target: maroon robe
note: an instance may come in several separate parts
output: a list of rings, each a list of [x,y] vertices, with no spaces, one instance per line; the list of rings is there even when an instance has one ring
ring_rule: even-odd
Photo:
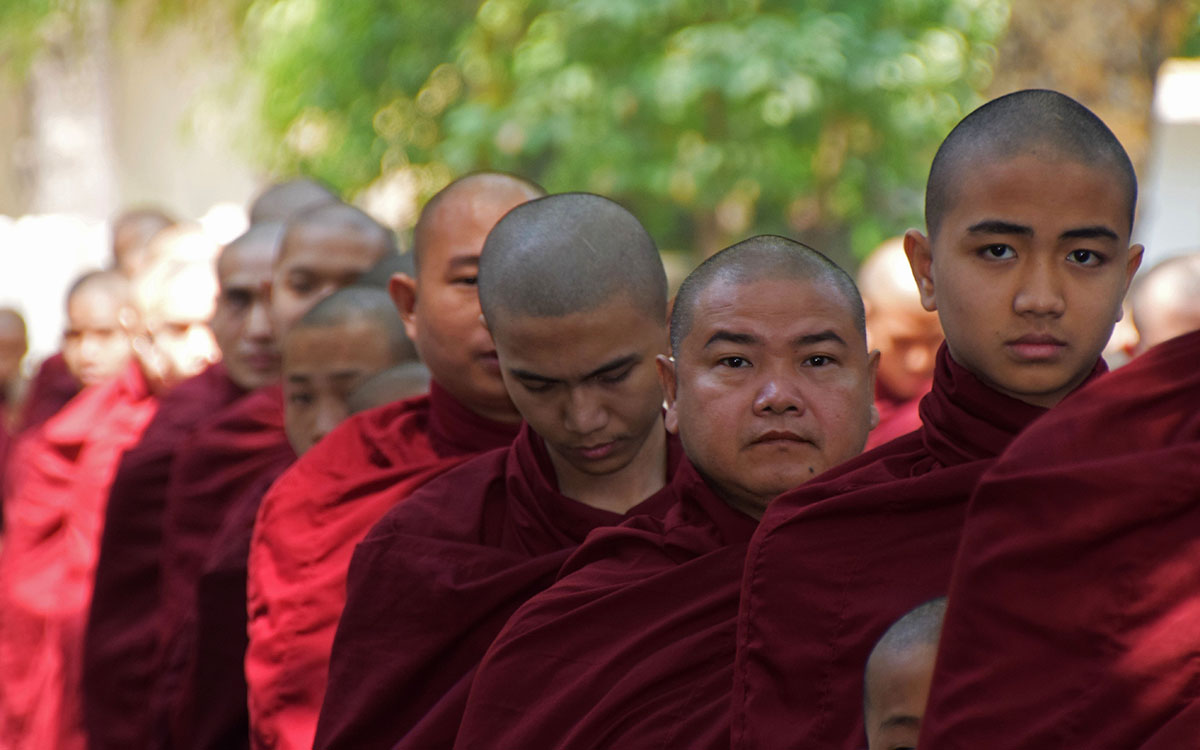
[[[588,506],[559,494],[552,464],[541,440],[526,426],[512,446],[477,458],[429,484],[387,514],[355,551],[348,584],[348,599],[334,645],[328,688],[314,747],[401,748],[449,747],[457,730],[472,675],[482,655],[510,615],[531,596],[551,585],[566,558],[593,528],[618,524],[624,516]],[[672,498],[668,492],[660,492],[631,509],[627,515],[664,513]],[[682,452],[673,438],[668,444],[668,475],[672,474]]]
[[[26,394],[21,420],[17,432],[23,432],[30,428],[39,426],[56,413],[80,392],[82,386],[68,370],[61,351],[43,361]]]
[[[742,562],[757,521],[726,504],[710,488],[686,460],[664,492],[676,502],[663,518],[640,516],[613,528],[595,530],[565,565],[557,583],[531,599],[512,616],[481,662],[473,682],[455,748],[530,747],[610,748],[615,747],[728,748],[728,708],[734,636]]]
[[[157,661],[159,671],[153,720],[159,737],[165,734],[186,677],[193,648],[197,582],[204,564],[211,553],[213,542],[235,502],[282,461],[294,460],[294,453],[284,433],[281,386],[271,385],[257,390],[239,399],[201,425],[180,448],[171,471],[164,522],[160,646]]]
[[[967,503],[981,475],[1019,432],[1047,410],[999,394],[953,361],[943,345],[939,352],[932,391],[921,401],[922,429],[877,448],[776,499],[767,510],[750,545],[743,578],[733,690],[732,743],[736,748],[766,748],[786,745],[855,750],[865,745],[862,721],[862,685],[864,665],[875,642],[894,621],[917,605],[946,593]],[[1092,376],[1107,370],[1101,359]]]
[[[954,575],[933,688],[920,746],[935,748],[1079,748],[1200,747],[1200,335],[1199,331],[1165,342],[1069,399],[1020,437],[982,481],[970,505]]]
[[[175,387],[161,398],[159,409],[138,443],[122,456],[109,496],[92,600],[85,637],[83,684],[84,717],[91,750],[148,747],[151,731],[146,710],[155,685],[161,589],[162,533],[169,470],[177,450],[196,424],[245,393],[229,379],[223,366],[217,363]]]
[[[877,426],[870,432],[866,445],[867,451],[911,432],[921,427],[919,405],[922,398],[929,390],[932,380],[921,389],[919,394],[909,399],[901,399],[893,395],[881,382],[877,380],[875,392],[875,405],[880,418]]]
[[[311,749],[328,676],[330,654],[337,624],[346,602],[346,580],[353,550],[385,513],[423,484],[483,452],[511,444],[520,425],[499,423],[477,415],[434,382],[427,394],[352,416],[304,455],[270,490],[260,506],[251,542],[247,596],[250,638],[245,662],[253,747],[286,750]]]

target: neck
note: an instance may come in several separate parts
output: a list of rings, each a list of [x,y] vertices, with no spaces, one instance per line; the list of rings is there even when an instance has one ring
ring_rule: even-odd
[[[560,493],[588,506],[622,515],[661,489],[666,483],[667,448],[666,433],[660,417],[635,456],[627,465],[612,473],[598,476],[581,472],[551,450],[547,451],[555,471]]]

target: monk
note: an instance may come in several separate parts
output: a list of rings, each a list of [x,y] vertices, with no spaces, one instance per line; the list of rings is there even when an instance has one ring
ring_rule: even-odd
[[[947,340],[939,352],[932,390],[921,402],[922,429],[868,452],[772,504],[755,534],[745,563],[735,669],[732,732],[733,747],[754,748],[796,743],[825,748],[860,748],[864,739],[860,703],[861,669],[873,644],[893,621],[917,604],[945,594],[968,500],[981,475],[1024,427],[1106,368],[1100,354],[1120,313],[1122,298],[1141,260],[1142,247],[1128,244],[1136,199],[1136,177],[1124,149],[1104,124],[1081,104],[1055,91],[1027,90],[1001,97],[972,112],[951,131],[934,158],[926,190],[926,234],[910,229],[904,243],[925,308],[937,311]]]
[[[161,209],[149,206],[125,210],[112,221],[111,242],[113,269],[127,278],[132,279],[137,277],[150,263],[152,259],[146,249],[157,234],[175,224],[175,220]]]
[[[455,747],[701,747],[727,745],[729,690],[741,563],[757,519],[775,496],[860,453],[873,422],[872,381],[878,356],[866,350],[862,302],[849,276],[821,254],[786,238],[761,235],[710,257],[682,283],[671,314],[671,358],[659,357],[658,368],[667,402],[666,426],[679,436],[688,458],[665,493],[674,501],[665,518],[646,516],[593,532],[563,568],[556,583],[518,609],[488,650],[472,686]]]
[[[930,689],[946,605],[945,597],[918,606],[902,617],[886,631],[872,650],[867,662],[863,683],[864,722],[868,741],[868,750],[897,750],[901,748],[916,748],[924,712]]]
[[[249,746],[249,724],[243,664],[246,644],[246,566],[254,519],[266,487],[242,494],[231,509],[216,537],[197,586],[195,645],[190,656],[186,681],[172,717],[172,747],[223,750]],[[412,357],[411,347],[389,295],[382,290],[353,286],[340,290],[316,305],[287,333],[283,348],[284,420],[289,443],[298,457],[306,452],[334,425],[347,416],[347,396],[371,375]]]
[[[882,244],[865,260],[858,273],[858,285],[865,306],[868,347],[880,351],[880,361],[876,382],[875,404],[880,416],[879,423],[868,438],[867,449],[873,448],[920,427],[918,407],[921,397],[929,391],[938,349],[944,337],[937,316],[923,307],[908,264],[901,237]]]
[[[508,210],[542,194],[539,187],[513,176],[485,172],[461,178],[441,191],[424,206],[414,232],[415,277],[394,276],[389,289],[407,331],[433,376],[428,395],[354,415],[315,446],[271,488],[259,511],[250,550],[248,600],[250,644],[245,658],[254,748],[311,748],[324,690],[333,635],[344,604],[346,574],[352,549],[383,514],[416,486],[479,453],[509,444],[516,435],[520,419],[507,395],[496,364],[494,344],[481,321],[475,285],[479,255],[488,232]]]
[[[323,205],[340,202],[335,193],[326,186],[315,180],[307,178],[296,178],[267,186],[253,201],[249,210],[250,224],[285,222],[300,213]]]
[[[182,373],[177,366],[191,359],[176,360],[170,352],[153,351],[157,325],[166,319],[181,324],[209,318],[212,306],[211,266],[172,263],[161,273],[154,264],[131,286],[122,278],[105,282],[120,322],[119,335],[144,344],[134,349],[138,356],[115,377],[87,388],[42,426],[20,439],[8,478],[8,531],[0,558],[0,708],[0,747],[82,748],[85,742],[80,701],[83,636],[106,502],[121,453],[136,443],[157,408],[157,393],[171,384],[164,376]]]
[[[210,325],[224,359],[168,391],[161,399],[158,411],[135,446],[123,455],[110,492],[85,640],[83,681],[84,719],[92,750],[153,746],[147,707],[154,689],[161,595],[162,530],[169,471],[179,446],[199,423],[249,391],[276,381],[279,376],[279,354],[267,316],[264,288],[269,283],[282,229],[278,224],[258,224],[224,247],[215,266],[220,291]]]
[[[1137,353],[1141,353],[1169,339],[1200,328],[1200,251],[1163,261],[1137,279],[1130,293],[1132,316],[1138,332]]]
[[[398,401],[418,396],[428,391],[430,384],[430,374],[427,367],[419,361],[409,361],[382,371],[367,379],[349,395],[346,402],[348,411],[352,415]]]
[[[25,321],[19,312],[11,308],[0,308],[0,399],[3,427],[7,430],[12,424],[10,409],[17,399],[18,391],[21,384],[21,364],[28,351],[28,339]]]
[[[950,602],[920,746],[931,748],[1191,748],[1200,736],[1200,604],[1196,584],[1200,577],[1200,369],[1200,332],[1192,332],[1159,344],[1124,367],[1074,395],[1019,437],[983,479],[971,501],[950,589]]]
[[[262,493],[296,458],[285,434],[281,385],[278,381],[248,394],[198,425],[178,450],[170,471],[164,520],[162,597],[154,720],[160,737],[166,734],[169,717],[185,678],[196,614],[196,582],[216,536],[231,509],[244,494]],[[322,205],[294,216],[286,225],[272,269],[269,291],[269,318],[276,337],[282,337],[316,303],[348,284],[395,249],[393,234],[358,209],[338,203]]]

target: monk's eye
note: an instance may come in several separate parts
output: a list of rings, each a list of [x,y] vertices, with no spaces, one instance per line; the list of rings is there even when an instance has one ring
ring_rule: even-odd
[[[1094,251],[1081,249],[1072,251],[1068,255],[1068,261],[1082,266],[1093,267],[1101,265],[1104,261],[1104,257]]]
[[[532,393],[544,393],[549,391],[553,386],[553,384],[545,381],[534,381],[518,380],[525,390]]]
[[[307,406],[312,404],[313,398],[311,394],[302,392],[293,392],[288,395],[288,400],[291,405],[296,406]]]
[[[719,359],[717,363],[723,366],[736,369],[750,367],[751,363],[747,359],[737,356],[732,356]]]
[[[478,281],[477,276],[461,276],[453,279],[452,283],[456,285],[472,286],[477,286]]]
[[[1015,257],[1015,252],[1011,246],[1001,244],[987,245],[979,251],[983,258],[991,260],[1003,260],[1010,259]]]
[[[831,357],[824,355],[812,355],[804,360],[802,364],[808,367],[819,368],[834,364],[835,360]]]
[[[303,273],[292,273],[287,278],[287,285],[295,292],[301,294],[305,294],[313,292],[317,287],[317,280],[311,274]]]
[[[598,382],[607,385],[616,385],[627,379],[632,370],[632,366],[617,372],[604,374],[597,377]]]

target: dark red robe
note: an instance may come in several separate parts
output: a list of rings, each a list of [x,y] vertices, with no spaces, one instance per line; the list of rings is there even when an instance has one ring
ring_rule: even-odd
[[[596,530],[565,564],[558,582],[520,607],[488,650],[474,678],[455,748],[558,747],[585,748],[640,747],[687,748],[728,747],[728,708],[734,634],[742,561],[757,520],[728,506],[709,487],[686,460],[664,492],[675,502],[663,518],[648,516],[631,519],[614,528]]]
[[[68,370],[61,351],[43,361],[27,392],[19,425],[18,433],[39,426],[56,413],[81,391],[81,385]]]
[[[922,427],[919,409],[920,401],[931,385],[932,381],[922,388],[920,394],[909,399],[900,399],[891,394],[881,383],[877,381],[875,396],[875,405],[879,415],[879,423],[869,434],[865,450],[870,450]]]
[[[84,717],[91,750],[149,747],[151,734],[146,709],[154,688],[160,623],[158,619],[161,591],[162,532],[169,470],[177,449],[198,423],[245,393],[227,375],[223,366],[217,363],[175,387],[160,399],[160,408],[138,442],[122,456],[109,495],[84,646],[83,688]]]
[[[875,642],[892,623],[916,605],[946,593],[968,500],[980,477],[1017,434],[1045,410],[1002,395],[953,362],[944,345],[939,352],[933,388],[921,403],[922,429],[875,449],[776,499],[768,509],[749,547],[743,580],[733,689],[732,742],[738,748],[808,747],[855,750],[865,746],[862,718],[862,685],[865,662]],[[1092,376],[1107,370],[1100,360]]]
[[[55,415],[19,440],[8,477],[7,529],[0,561],[0,747],[72,750],[84,748],[81,696],[83,636],[109,489],[122,453],[136,443],[158,406],[137,365],[133,363],[113,380],[86,389]]]
[[[204,564],[211,554],[213,543],[236,501],[283,462],[294,460],[294,453],[284,431],[281,387],[274,384],[245,395],[201,425],[180,448],[171,470],[164,521],[162,586],[163,594],[155,710],[153,718],[158,736],[165,735],[187,676],[194,645],[197,585]]]
[[[1200,747],[1200,331],[1165,342],[1066,400],[1019,438],[982,481],[970,505],[952,584],[935,679],[920,746],[934,748],[1081,748]]]
[[[305,454],[270,490],[259,511],[250,550],[248,596],[250,641],[246,661],[253,745],[258,748],[311,748],[329,669],[329,658],[337,623],[345,604],[347,572],[354,547],[386,512],[420,486],[479,453],[508,445],[517,434],[518,424],[503,424],[481,418],[435,383],[428,394],[353,416]]]
[[[555,473],[541,439],[526,427],[511,447],[478,458],[433,482],[388,513],[355,552],[349,584],[349,597],[335,643],[328,690],[314,747],[399,748],[450,747],[458,727],[471,679],[478,662],[509,616],[528,598],[550,585],[568,556],[594,528],[618,524],[625,516],[584,505],[559,493]],[[628,515],[663,514],[674,498],[661,491],[630,510]],[[669,441],[668,474],[672,473],[681,453],[676,440]]]

